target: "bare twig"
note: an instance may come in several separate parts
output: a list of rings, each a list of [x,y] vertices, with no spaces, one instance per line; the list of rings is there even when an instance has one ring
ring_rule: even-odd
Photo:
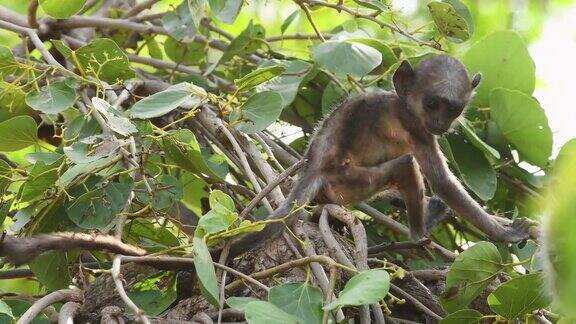
[[[307,4],[303,1],[299,0],[295,0],[295,1],[300,7],[304,12],[307,18],[318,37],[322,42],[326,41],[324,37],[316,25],[311,14],[309,8],[308,10]]]
[[[123,286],[120,269],[121,269],[122,255],[116,255],[114,258],[112,267],[110,271],[117,291],[119,295],[122,300],[131,311],[134,312],[140,321],[145,324],[150,324],[149,320],[144,313],[130,298],[127,294]]]
[[[275,42],[287,40],[313,40],[320,39],[318,34],[302,34],[296,33],[298,34],[286,35],[273,36],[266,38],[267,43],[268,42]],[[320,34],[326,39],[332,37],[332,36],[333,35],[325,33]]]
[[[0,246],[0,254],[9,262],[18,265],[28,262],[41,253],[52,250],[66,251],[75,248],[80,248],[88,250],[104,250],[112,252],[133,255],[144,255],[146,251],[138,247],[126,244],[109,235],[101,235],[71,232],[59,232],[61,233],[42,234],[32,237],[28,237],[18,238],[6,235]]]
[[[61,307],[58,318],[58,324],[72,324],[74,323],[74,319],[79,312],[80,310],[81,304],[80,304],[76,302],[67,302]]]
[[[215,26],[209,18],[204,18],[201,20],[201,24],[209,29],[209,30],[214,32],[222,36],[230,41],[234,39],[233,35]]]
[[[27,17],[16,12],[4,6],[0,6],[0,20],[24,27],[29,27],[27,19]]]
[[[447,272],[447,270],[439,270],[432,269],[428,270],[414,270],[410,272],[413,276],[421,280],[438,281],[445,280]]]
[[[136,5],[122,16],[122,18],[129,18],[137,15],[141,12],[147,9],[149,9],[156,3],[161,0],[146,0],[142,2],[141,2]]]
[[[359,203],[357,208],[367,214],[375,220],[391,229],[393,231],[405,235],[409,235],[409,229],[402,224],[397,222],[389,217],[383,214],[374,208],[369,205],[365,203]],[[447,261],[452,261],[456,258],[456,254],[448,250],[442,246],[432,241],[429,246]]]
[[[336,283],[336,281],[338,273],[338,268],[334,266],[333,266],[331,267],[330,268],[329,283],[329,287],[328,291],[326,291],[324,295],[326,305],[332,302],[333,298],[335,295],[334,291]],[[323,324],[327,324],[329,321],[330,310],[326,309],[324,309],[322,321]]]
[[[45,296],[33,303],[31,307],[21,316],[17,322],[17,324],[26,324],[31,323],[34,318],[47,307],[56,303],[63,302],[73,301],[74,302],[82,302],[82,292],[78,289],[63,289],[51,293]]]
[[[349,8],[340,3],[330,3],[326,1],[318,0],[302,0],[312,6],[316,5],[334,9],[339,11],[343,11],[353,16],[353,17],[360,18],[371,21],[377,24],[382,28],[386,28],[395,33],[397,33],[415,42],[420,45],[430,47],[436,49],[440,49],[437,43],[431,42],[426,42],[419,39],[415,37],[411,34],[399,28],[395,25],[387,23],[376,18],[370,15],[363,14],[354,9]]]
[[[244,152],[236,139],[219,118],[216,117],[214,113],[210,111],[209,107],[203,106],[198,115],[200,123],[210,131],[217,134],[220,133],[224,135],[228,139],[234,150],[246,175],[252,184],[257,193],[263,191],[258,181],[247,160]],[[263,198],[263,203],[269,212],[274,211],[267,199]]]
[[[284,170],[283,166],[279,163],[274,154],[267,143],[265,141],[258,133],[254,133],[256,134],[252,134],[252,138],[256,140],[262,147],[265,152],[274,165],[279,171],[283,172]]]
[[[331,204],[324,206],[330,215],[338,219],[347,225],[355,242],[354,260],[357,269],[362,271],[369,269],[368,262],[368,252],[366,231],[362,223],[349,212],[341,206]],[[377,303],[370,306],[375,317],[375,323],[385,323],[384,315],[380,306],[378,303]]]
[[[188,268],[194,265],[192,258],[165,256],[122,256],[122,262],[129,262],[144,263],[152,265],[152,266],[157,265],[164,269],[166,265],[181,265],[177,269]],[[271,290],[267,286],[257,281],[255,276],[249,276],[225,265],[213,261],[214,267],[224,270],[257,286],[266,291]],[[230,287],[236,287],[230,284],[226,286],[227,291],[231,289]],[[237,281],[241,284],[241,280]]]
[[[38,28],[39,26],[38,22],[37,21],[37,10],[39,6],[39,4],[38,0],[31,0],[28,7],[28,25],[32,28]]]
[[[345,253],[340,244],[336,239],[333,234],[329,226],[328,221],[328,210],[324,208],[321,213],[319,221],[319,227],[320,233],[327,247],[328,251],[338,262],[343,264],[351,268],[356,268],[355,266],[348,257]]]
[[[304,160],[300,160],[300,161],[290,167],[280,174],[271,182],[269,182],[267,186],[259,193],[250,202],[246,207],[240,214],[240,218],[245,218],[260,201],[270,192],[281,183],[288,177],[299,169],[303,166],[305,162]]]
[[[393,291],[401,297],[407,300],[424,313],[429,316],[433,319],[437,321],[441,320],[443,318],[442,317],[435,313],[419,301],[414,297],[406,292],[402,289],[395,285],[391,283],[390,282],[390,287],[392,291]]]
[[[371,255],[378,254],[384,251],[389,250],[397,250],[408,249],[421,248],[427,245],[432,241],[428,238],[423,238],[415,242],[414,241],[394,242],[388,242],[373,246],[369,247],[368,251]]]
[[[323,268],[319,263],[315,262],[311,262],[309,265],[320,287],[326,296],[330,290],[330,286],[328,278]],[[309,239],[304,230],[301,223],[296,223],[294,226],[294,231],[297,236],[303,237],[306,243],[302,248],[305,255],[311,258],[318,256],[313,245],[311,240]],[[329,261],[329,267],[339,266],[345,268],[349,271],[355,271],[355,269],[342,265],[329,258],[326,259],[321,259],[325,262]],[[344,318],[344,314],[340,308],[337,313],[336,317],[338,321],[342,321]],[[335,299],[335,296],[331,297]]]
[[[41,54],[45,61],[50,64],[60,68],[63,70],[66,70],[49,52],[46,48],[43,43],[38,36],[36,32],[32,29],[14,24],[10,22],[0,20],[0,29],[4,29],[18,33],[27,35],[30,39],[36,48]]]
[[[257,168],[260,173],[267,183],[273,182],[277,176],[277,172],[263,159],[262,153],[252,141],[248,140],[248,138],[241,133],[237,132],[235,133],[238,134],[238,141],[240,145],[247,154],[251,161]],[[269,195],[271,200],[277,205],[284,201],[285,199],[284,195],[281,190],[277,185],[272,190]]]

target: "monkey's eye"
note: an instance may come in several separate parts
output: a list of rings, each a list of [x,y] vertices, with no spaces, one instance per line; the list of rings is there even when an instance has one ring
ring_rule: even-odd
[[[429,110],[430,111],[434,111],[438,109],[440,103],[438,99],[434,97],[429,97],[425,99],[424,104],[425,109]]]

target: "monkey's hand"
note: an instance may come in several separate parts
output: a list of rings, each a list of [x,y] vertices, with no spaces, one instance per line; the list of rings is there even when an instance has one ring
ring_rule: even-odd
[[[519,217],[513,220],[504,217],[494,216],[498,222],[505,230],[502,235],[498,235],[498,237],[491,237],[493,239],[506,242],[515,243],[523,241],[528,239],[532,239],[537,240],[540,236],[540,224],[537,222],[528,218],[523,217]]]

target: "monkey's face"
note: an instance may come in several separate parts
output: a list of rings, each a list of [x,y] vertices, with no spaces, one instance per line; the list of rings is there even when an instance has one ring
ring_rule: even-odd
[[[423,124],[427,131],[435,135],[440,135],[449,131],[453,124],[454,120],[458,118],[462,113],[467,103],[467,100],[452,100],[433,94],[425,94],[421,100],[421,112],[420,114]]]
[[[450,130],[454,120],[460,116],[470,99],[473,89],[479,84],[481,77],[478,73],[470,80],[464,65],[456,59],[446,55],[431,55],[420,62],[415,70],[408,61],[403,61],[393,76],[394,85],[398,96],[404,99],[410,109],[429,133],[436,135],[440,135]]]

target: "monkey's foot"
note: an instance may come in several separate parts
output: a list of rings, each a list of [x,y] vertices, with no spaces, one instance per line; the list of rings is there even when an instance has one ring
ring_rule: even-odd
[[[434,196],[425,198],[426,204],[425,208],[426,232],[426,236],[440,223],[451,216],[452,212],[446,203],[445,203],[439,198]]]
[[[528,218],[522,217],[514,219],[513,221],[506,218],[499,217],[495,217],[498,222],[502,227],[500,233],[496,233],[490,236],[495,240],[513,243],[524,241],[528,239],[538,239],[539,235],[539,223]]]

